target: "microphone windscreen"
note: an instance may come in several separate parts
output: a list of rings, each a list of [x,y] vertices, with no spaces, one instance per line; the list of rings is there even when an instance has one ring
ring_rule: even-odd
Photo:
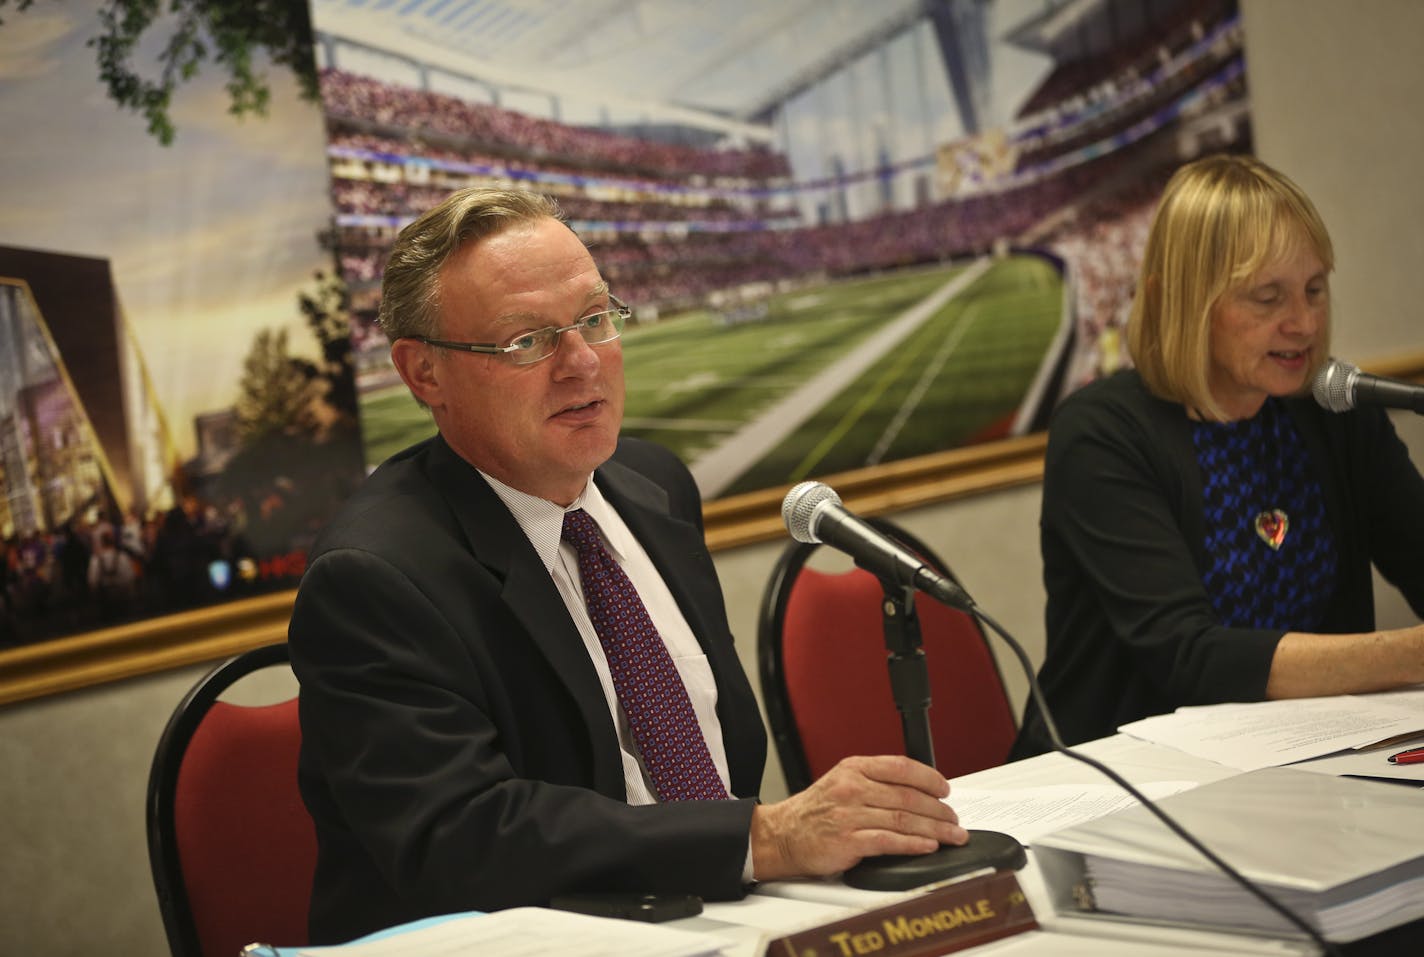
[[[1319,405],[1331,412],[1342,412],[1351,410],[1356,405],[1352,387],[1352,374],[1358,371],[1356,367],[1344,361],[1332,358],[1319,370],[1312,384],[1312,395]]]
[[[823,483],[812,481],[805,481],[794,486],[785,496],[782,506],[782,518],[792,538],[802,543],[819,543],[814,526],[815,517],[819,507],[828,502],[839,505],[841,500],[835,491]]]

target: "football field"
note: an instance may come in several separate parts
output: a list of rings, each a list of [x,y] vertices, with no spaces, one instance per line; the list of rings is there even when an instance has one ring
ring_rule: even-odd
[[[999,260],[833,283],[769,297],[762,317],[730,324],[714,311],[699,310],[628,328],[623,336],[627,389],[624,432],[669,446],[692,467],[708,497],[790,484],[805,478],[935,452],[1004,434],[1058,328],[1062,307],[1062,279],[1053,266],[1037,256],[1019,255]],[[372,465],[434,429],[401,385],[362,395],[361,417],[368,462]]]

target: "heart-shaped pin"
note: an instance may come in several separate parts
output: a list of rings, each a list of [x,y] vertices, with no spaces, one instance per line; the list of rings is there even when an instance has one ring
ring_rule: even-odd
[[[1286,513],[1279,509],[1275,509],[1259,513],[1255,519],[1254,525],[1257,535],[1274,550],[1278,550],[1281,546],[1288,530],[1289,522]]]

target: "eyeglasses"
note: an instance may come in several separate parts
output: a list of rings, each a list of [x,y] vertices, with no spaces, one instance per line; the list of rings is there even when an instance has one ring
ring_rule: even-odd
[[[546,327],[517,336],[506,344],[458,342],[421,336],[406,336],[428,345],[474,353],[494,355],[503,361],[518,365],[528,365],[550,357],[555,353],[561,334],[577,329],[585,342],[591,345],[600,345],[619,338],[631,313],[630,307],[611,294],[609,298],[614,308],[587,315],[572,324],[561,327]]]

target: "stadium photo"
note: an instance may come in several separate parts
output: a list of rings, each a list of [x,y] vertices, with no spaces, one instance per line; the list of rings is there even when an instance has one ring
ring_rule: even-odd
[[[395,375],[376,319],[384,255],[401,227],[455,189],[476,184],[513,185],[552,194],[633,316],[623,336],[628,392],[625,431],[670,446],[689,464],[706,498],[735,495],[1038,431],[1062,394],[1125,363],[1120,336],[1152,207],[1175,167],[1205,152],[1251,149],[1239,12],[1230,0],[921,0],[698,4],[676,0],[559,5],[527,0],[371,4],[357,0],[316,0],[312,6],[327,135],[336,255],[351,298],[361,426],[368,468],[434,428]]]

